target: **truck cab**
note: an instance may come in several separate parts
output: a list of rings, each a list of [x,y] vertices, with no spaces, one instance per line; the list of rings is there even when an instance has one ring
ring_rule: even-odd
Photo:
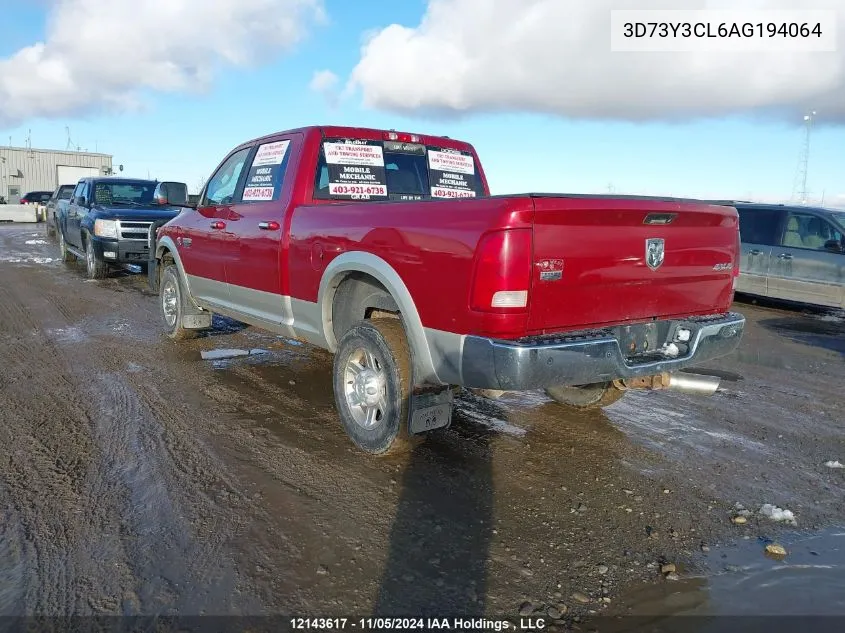
[[[169,220],[177,216],[187,203],[187,187],[182,183],[163,183],[151,180],[105,177],[81,179],[74,188],[66,206],[60,209],[58,217],[58,234],[63,260],[69,262],[78,259],[85,261],[89,279],[105,278],[113,267],[129,265],[146,266],[149,258],[148,234],[153,223],[160,220]]]

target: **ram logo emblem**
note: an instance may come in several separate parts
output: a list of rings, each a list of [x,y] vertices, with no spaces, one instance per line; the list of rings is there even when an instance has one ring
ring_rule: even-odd
[[[656,270],[663,264],[665,256],[665,242],[663,238],[647,238],[645,245],[645,257],[647,266],[652,270]]]

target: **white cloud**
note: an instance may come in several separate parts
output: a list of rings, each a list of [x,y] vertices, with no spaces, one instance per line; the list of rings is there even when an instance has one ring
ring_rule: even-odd
[[[310,89],[319,93],[325,93],[334,89],[339,81],[338,75],[328,70],[322,70],[315,72],[309,85]]]
[[[752,113],[799,118],[808,108],[819,110],[819,120],[845,122],[845,56],[842,42],[845,35],[845,11],[840,0],[813,0],[812,9],[837,9],[838,53],[614,53],[610,51],[610,9],[644,9],[643,0],[430,0],[421,24],[414,28],[393,24],[376,33],[362,47],[361,57],[347,85],[360,90],[366,106],[407,114],[457,115],[485,111],[528,111],[573,117],[638,121],[682,119]],[[650,9],[804,9],[805,0],[653,0],[645,4]]]
[[[330,107],[336,107],[340,99],[337,88],[339,81],[339,77],[334,73],[328,70],[322,70],[315,72],[309,85],[310,90],[322,95]]]
[[[141,90],[178,91],[204,89],[221,65],[244,66],[264,62],[297,44],[311,23],[324,19],[322,0],[109,0],[58,0],[50,6],[46,40],[20,50],[9,58],[0,60],[0,127],[10,127],[30,118],[73,115],[100,108],[125,108],[137,103]]]

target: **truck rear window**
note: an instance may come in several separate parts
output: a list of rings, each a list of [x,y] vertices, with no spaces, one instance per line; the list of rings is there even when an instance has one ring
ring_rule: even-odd
[[[392,141],[370,141],[338,138],[324,140],[321,147],[315,183],[315,198],[345,200],[419,200],[476,197],[485,195],[472,153],[421,144]]]

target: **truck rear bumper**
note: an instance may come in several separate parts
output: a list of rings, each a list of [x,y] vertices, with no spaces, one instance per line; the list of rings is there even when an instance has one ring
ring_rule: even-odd
[[[539,337],[517,341],[497,340],[467,335],[463,347],[461,371],[465,387],[505,390],[529,390],[561,385],[581,385],[671,372],[729,354],[739,346],[746,319],[736,312],[722,315],[656,323],[666,332],[665,344],[676,343],[680,350],[676,357],[656,352],[636,358],[628,357],[623,353],[620,338],[611,330],[596,330],[559,336]],[[677,332],[689,330],[686,342],[676,340]]]

